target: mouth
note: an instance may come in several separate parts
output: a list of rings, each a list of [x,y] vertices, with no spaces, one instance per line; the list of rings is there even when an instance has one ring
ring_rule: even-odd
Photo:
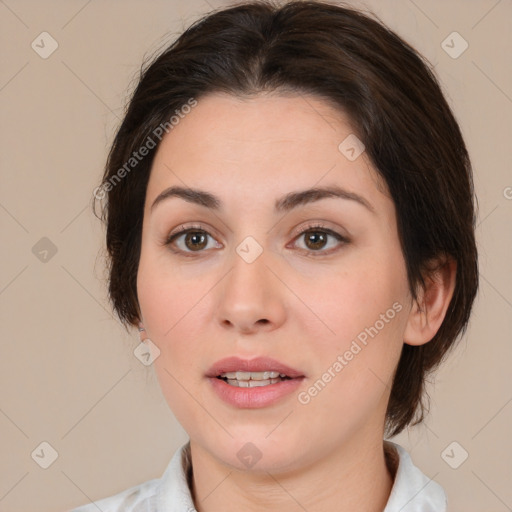
[[[267,371],[253,372],[238,371],[234,372],[228,372],[217,376],[217,378],[227,382],[230,386],[249,388],[267,386],[272,384],[276,384],[283,381],[292,379],[293,378],[277,371]]]
[[[243,384],[238,387],[251,387],[255,385],[267,385],[273,383],[272,380],[279,382],[284,379],[292,379],[306,376],[302,372],[291,367],[272,358],[266,357],[259,357],[251,359],[243,359],[239,357],[233,356],[218,361],[207,371],[206,376],[210,378],[219,378],[224,380],[233,385],[238,385],[241,383],[249,383],[250,385]]]
[[[229,357],[219,361],[210,368],[206,375],[216,395],[229,404],[238,408],[263,408],[277,403],[292,395],[305,379],[305,374],[272,358],[262,357],[248,360],[237,357]]]

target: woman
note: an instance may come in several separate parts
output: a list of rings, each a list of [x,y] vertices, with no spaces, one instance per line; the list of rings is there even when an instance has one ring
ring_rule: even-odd
[[[447,510],[444,489],[421,473],[402,447],[385,439],[424,419],[424,379],[439,364],[467,325],[478,282],[471,166],[461,132],[432,72],[416,51],[380,23],[353,9],[320,2],[292,2],[279,6],[260,2],[224,9],[199,20],[145,69],[111,149],[103,181],[94,196],[103,200],[110,262],[110,296],[117,313],[127,326],[138,326],[168,405],[191,439],[174,456],[163,476],[76,510],[157,511],[277,510],[399,512]]]

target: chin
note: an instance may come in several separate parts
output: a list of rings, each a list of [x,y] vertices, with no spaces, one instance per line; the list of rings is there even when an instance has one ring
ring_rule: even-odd
[[[277,435],[272,439],[268,435],[270,430],[263,431],[252,428],[247,430],[242,435],[231,432],[234,438],[227,438],[222,442],[213,442],[209,451],[217,458],[225,464],[241,471],[266,472],[271,472],[290,470],[298,463],[297,457],[301,455],[297,450],[297,446],[302,446],[299,440],[289,436]]]

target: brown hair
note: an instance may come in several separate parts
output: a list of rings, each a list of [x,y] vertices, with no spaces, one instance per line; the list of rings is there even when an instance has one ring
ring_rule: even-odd
[[[396,206],[398,231],[406,263],[409,284],[413,297],[428,275],[427,263],[438,256],[447,255],[457,262],[455,291],[440,329],[431,341],[421,346],[404,345],[394,379],[386,417],[388,435],[396,435],[409,424],[422,422],[425,411],[425,378],[439,364],[449,349],[466,328],[478,286],[477,253],[474,234],[475,214],[471,164],[460,129],[427,61],[391,30],[362,12],[346,7],[318,1],[294,1],[283,5],[266,2],[249,2],[209,14],[194,23],[174,42],[141,71],[139,80],[109,154],[102,184],[95,192],[96,198],[107,197],[101,216],[107,226],[106,241],[109,259],[109,295],[115,310],[125,325],[135,325],[139,318],[136,282],[140,251],[145,194],[153,160],[160,138],[142,159],[134,160],[134,152],[154,139],[160,125],[169,128],[169,119],[193,98],[197,101],[208,93],[223,92],[239,96],[282,90],[314,94],[342,108],[349,116],[354,131],[363,142],[368,156],[386,183]]]

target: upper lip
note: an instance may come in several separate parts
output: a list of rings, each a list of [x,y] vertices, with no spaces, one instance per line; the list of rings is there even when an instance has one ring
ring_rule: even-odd
[[[217,377],[224,373],[239,371],[252,372],[272,371],[273,370],[292,378],[303,377],[303,373],[284,364],[274,359],[267,357],[258,357],[251,359],[244,359],[234,356],[222,359],[213,364],[208,371],[206,375],[208,377]]]

